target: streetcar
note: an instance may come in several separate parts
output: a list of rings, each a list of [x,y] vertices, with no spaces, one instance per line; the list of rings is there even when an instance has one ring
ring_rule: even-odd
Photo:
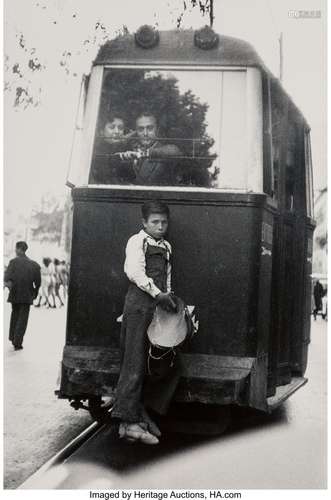
[[[225,421],[232,407],[245,407],[269,413],[307,382],[305,375],[310,335],[312,252],[314,232],[310,128],[303,115],[251,46],[244,41],[215,33],[212,29],[159,31],[144,25],[135,34],[123,33],[100,48],[89,75],[82,82],[68,181],[72,189],[73,211],[71,261],[66,333],[58,397],[68,399],[74,408],[87,408],[96,419],[105,415],[115,393],[120,363],[119,345],[120,323],[128,283],[123,268],[127,239],[141,228],[140,207],[145,200],[161,200],[170,207],[171,221],[168,237],[174,248],[173,285],[176,294],[193,308],[199,330],[181,352],[184,370],[165,423],[179,430],[191,426],[200,429],[197,422]],[[143,115],[153,117],[161,150],[170,145],[175,153],[149,159],[161,175],[137,175],[141,158],[103,147],[109,122],[116,117],[121,126],[117,142],[126,141],[125,151],[131,151],[136,137],[137,118]]]

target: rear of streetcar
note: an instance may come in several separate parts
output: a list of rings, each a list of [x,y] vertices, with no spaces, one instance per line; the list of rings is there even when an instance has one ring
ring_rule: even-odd
[[[200,326],[197,333],[181,354],[185,368],[167,422],[174,420],[176,429],[199,426],[198,422],[216,416],[221,421],[233,404],[270,412],[304,384],[310,333],[310,317],[313,222],[311,149],[308,124],[299,110],[250,45],[241,40],[218,35],[209,28],[158,32],[146,25],[134,35],[126,34],[106,43],[100,50],[89,76],[82,85],[68,184],[72,187],[73,223],[66,343],[64,349],[59,397],[69,399],[75,408],[87,406],[95,417],[103,414],[103,400],[113,397],[119,372],[119,330],[127,284],[123,270],[126,240],[140,227],[140,205],[147,200],[160,200],[168,204],[171,214],[169,238],[174,247],[174,291],[191,307]],[[160,155],[155,161],[166,162],[168,176],[137,181],[134,174],[137,160],[127,161],[125,171],[118,167],[119,151],[108,152],[101,146],[108,117],[115,111],[123,119],[125,137],[135,140],[135,119],[147,111],[157,118],[159,144],[176,146],[178,154],[166,159]],[[94,172],[105,165],[107,170],[101,184]]]

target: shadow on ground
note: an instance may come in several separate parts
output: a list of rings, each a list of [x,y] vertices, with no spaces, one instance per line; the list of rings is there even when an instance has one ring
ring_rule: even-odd
[[[94,464],[112,469],[118,473],[122,472],[126,473],[146,467],[150,463],[154,463],[174,455],[212,443],[225,441],[240,433],[251,433],[260,430],[264,427],[269,429],[274,426],[285,425],[288,421],[288,413],[285,405],[269,415],[264,413],[242,408],[232,408],[230,424],[226,430],[220,435],[206,436],[174,433],[167,432],[163,434],[159,446],[147,446],[139,443],[131,444],[118,439],[118,425],[114,424],[109,425],[105,428],[100,429],[99,433],[91,439],[73,455],[72,460],[82,462],[87,461]]]

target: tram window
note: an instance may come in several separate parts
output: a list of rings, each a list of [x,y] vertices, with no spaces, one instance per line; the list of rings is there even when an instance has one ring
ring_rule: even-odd
[[[298,174],[296,170],[299,166],[296,160],[298,151],[297,150],[297,135],[295,126],[293,124],[289,124],[288,131],[288,138],[286,159],[285,172],[285,208],[292,211],[294,207],[295,180]]]
[[[245,134],[246,107],[245,102],[246,71],[223,71],[158,70],[130,68],[108,68],[104,74],[89,180],[90,184],[124,184],[187,186],[245,189],[247,178],[245,160],[246,149]]]
[[[304,146],[303,127],[296,111],[289,107],[289,102],[272,81],[271,90],[272,131],[273,185],[274,183],[273,197],[278,200],[287,211],[300,211],[305,210],[305,203],[309,205],[309,197],[305,191],[310,183],[308,178],[304,179],[304,169],[307,162],[305,156],[309,156],[309,141],[305,140],[305,148]]]
[[[269,196],[273,196],[274,190],[274,179],[272,159],[272,123],[271,100],[271,92],[270,77],[264,77],[262,81],[263,103],[263,191],[269,195]]]
[[[279,189],[280,185],[279,180],[280,170],[281,152],[282,114],[282,110],[275,101],[272,101],[272,151],[273,173],[273,194],[274,198],[279,199]]]
[[[308,130],[306,130],[304,138],[305,168],[306,193],[306,210],[308,216],[313,217],[313,193],[312,170],[312,163],[311,148],[310,135]]]

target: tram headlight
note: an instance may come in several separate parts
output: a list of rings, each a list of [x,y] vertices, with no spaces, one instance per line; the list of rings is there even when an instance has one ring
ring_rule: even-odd
[[[219,37],[217,33],[215,33],[213,29],[210,27],[206,25],[206,26],[196,31],[195,30],[194,38],[194,42],[196,46],[202,49],[207,50],[214,48],[218,45],[219,41]]]
[[[135,34],[135,40],[137,44],[138,45],[143,48],[152,48],[156,46],[159,42],[159,34],[157,30],[151,26],[147,25],[143,25],[143,26],[139,28],[137,32]]]

